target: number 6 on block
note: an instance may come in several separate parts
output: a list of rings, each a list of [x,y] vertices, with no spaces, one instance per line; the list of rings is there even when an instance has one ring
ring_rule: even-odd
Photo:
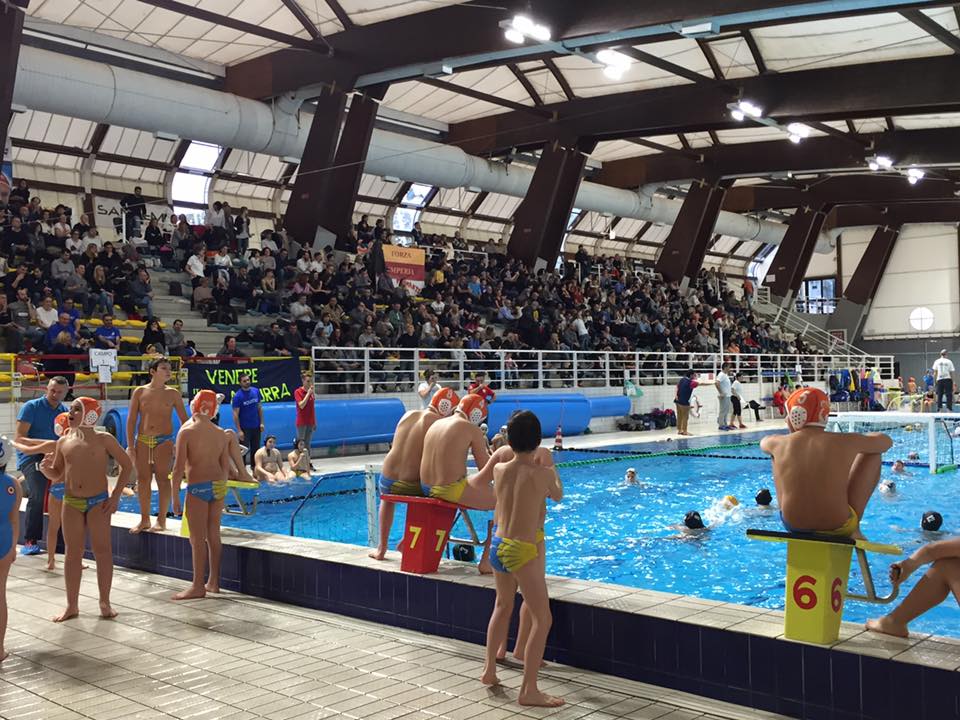
[[[808,575],[801,575],[795,582],[793,588],[793,599],[797,607],[804,610],[810,610],[816,607],[818,600],[816,592],[814,588],[816,584],[816,579]]]

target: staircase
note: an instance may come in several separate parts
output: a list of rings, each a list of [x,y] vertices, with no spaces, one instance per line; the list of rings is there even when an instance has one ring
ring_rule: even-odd
[[[755,298],[752,306],[753,314],[762,320],[778,326],[783,330],[794,335],[802,335],[805,342],[825,354],[838,355],[847,355],[855,357],[863,357],[867,355],[864,351],[833,335],[827,331],[812,324],[793,311],[770,302],[769,293],[759,292]]]
[[[168,327],[177,319],[181,319],[184,325],[183,330],[186,339],[194,341],[198,350],[207,355],[215,354],[223,345],[224,337],[228,335],[235,335],[242,329],[255,327],[269,321],[270,317],[243,313],[238,315],[238,323],[230,329],[222,329],[209,325],[199,312],[191,310],[189,295],[191,291],[191,283],[188,275],[183,272],[175,272],[153,268],[150,272],[154,293],[154,314]],[[172,280],[181,283],[185,296],[181,297],[168,295],[169,284]],[[256,345],[241,345],[240,348],[247,354],[259,354],[263,349]]]

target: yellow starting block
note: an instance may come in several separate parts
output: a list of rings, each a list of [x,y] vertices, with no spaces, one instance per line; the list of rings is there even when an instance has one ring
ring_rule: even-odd
[[[829,644],[838,640],[843,606],[846,599],[885,605],[896,599],[899,589],[895,586],[891,594],[885,597],[877,597],[866,553],[871,552],[888,555],[901,555],[903,551],[897,546],[809,533],[794,533],[748,529],[748,539],[787,543],[787,570],[784,632],[787,638],[812,643]],[[863,595],[847,593],[852,555],[855,549],[867,593]]]

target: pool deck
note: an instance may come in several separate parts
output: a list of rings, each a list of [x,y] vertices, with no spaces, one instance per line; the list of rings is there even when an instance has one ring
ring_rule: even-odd
[[[174,602],[169,597],[187,583],[167,577],[118,568],[114,577],[112,601],[120,616],[111,621],[96,618],[97,595],[94,564],[84,574],[81,603],[82,616],[59,626],[49,621],[64,605],[61,571],[45,572],[38,558],[21,558],[13,565],[8,585],[10,621],[6,644],[12,655],[0,665],[0,717],[20,720],[143,719],[277,720],[339,717],[369,720],[551,718],[558,720],[715,720],[771,720],[782,716],[552,663],[542,674],[542,690],[565,697],[569,704],[560,710],[523,708],[516,704],[519,670],[500,668],[501,688],[489,689],[479,684],[483,650],[480,646],[228,592],[211,599]]]

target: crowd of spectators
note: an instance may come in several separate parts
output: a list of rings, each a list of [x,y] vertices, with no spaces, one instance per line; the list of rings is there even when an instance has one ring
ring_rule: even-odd
[[[802,339],[782,335],[778,327],[755,319],[748,296],[737,296],[715,270],[703,270],[687,290],[634,270],[633,263],[619,257],[591,257],[582,247],[555,270],[530,270],[492,241],[472,246],[456,232],[452,237],[425,234],[417,223],[409,240],[427,249],[426,282],[416,298],[394,284],[387,275],[382,247],[396,240],[380,219],[372,225],[364,215],[339,250],[329,246],[315,253],[281,230],[261,233],[260,247],[252,250],[249,212],[215,201],[202,225],[191,225],[184,216],[174,217],[175,225],[165,231],[146,212],[140,189],[122,199],[129,231],[141,237],[141,243],[104,243],[86,214],[73,223],[71,209],[60,205],[49,211],[21,180],[0,217],[0,270],[5,292],[0,297],[0,326],[8,352],[31,348],[51,352],[118,345],[112,314],[116,304],[129,316],[153,320],[155,291],[144,256],[155,256],[163,266],[187,271],[191,286],[168,290],[190,295],[191,304],[213,324],[233,325],[241,313],[265,316],[260,332],[240,331],[225,342],[221,354],[240,354],[236,341],[261,343],[265,355],[307,355],[311,346],[348,349],[328,351],[331,367],[346,372],[353,369],[351,348],[448,350],[466,357],[479,357],[482,351],[571,350],[716,353],[808,352]],[[177,321],[165,331],[148,322],[139,352],[195,353]],[[94,332],[82,328],[86,316],[104,319]],[[718,346],[722,327],[725,347]]]

